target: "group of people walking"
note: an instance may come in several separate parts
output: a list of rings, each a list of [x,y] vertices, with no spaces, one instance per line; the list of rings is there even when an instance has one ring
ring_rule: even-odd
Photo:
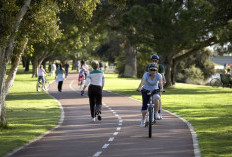
[[[164,75],[165,71],[163,65],[158,63],[159,61],[159,55],[151,55],[151,63],[145,67],[145,72],[139,85],[137,91],[141,92],[143,101],[142,102],[142,106],[141,110],[142,116],[140,126],[143,127],[145,126],[145,118],[147,111],[147,105],[149,100],[149,96],[142,91],[147,90],[151,91],[158,90],[160,91],[152,96],[153,103],[155,104],[155,120],[161,120],[162,118],[161,107],[162,109],[161,97],[163,90],[163,86],[166,82]],[[91,119],[93,122],[97,120],[95,119],[102,120],[101,114],[102,100],[102,91],[105,83],[105,79],[104,74],[98,61],[93,60],[91,63],[92,70],[89,73],[89,68],[85,61],[82,61],[80,66],[79,73],[78,81],[83,78],[85,79],[84,85],[81,90],[81,96],[83,96],[86,91],[87,86],[88,88],[88,93],[90,108]],[[56,80],[58,83],[58,91],[62,93],[62,86],[65,79],[64,74],[68,75],[69,74],[64,72],[66,71],[60,63],[56,71]]]

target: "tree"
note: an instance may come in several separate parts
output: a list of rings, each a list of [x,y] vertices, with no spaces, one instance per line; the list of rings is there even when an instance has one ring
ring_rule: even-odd
[[[9,2],[6,0],[0,2],[1,13],[0,28],[1,37],[0,42],[0,115],[1,119],[0,124],[1,126],[6,127],[7,126],[6,115],[6,108],[5,99],[8,92],[14,79],[10,74],[11,79],[10,84],[6,84],[6,67],[9,61],[12,56],[15,44],[15,38],[20,36],[24,38],[24,33],[22,33],[24,29],[29,30],[33,27],[35,22],[42,22],[40,21],[35,21],[38,20],[32,16],[37,15],[33,13],[42,13],[38,11],[42,10],[49,13],[48,15],[53,17],[56,16],[56,11],[50,9],[46,10],[43,10],[43,8],[46,8],[44,4],[48,3],[49,4],[54,4],[54,6],[59,6],[59,9],[64,10],[75,9],[76,17],[85,17],[82,19],[90,19],[92,15],[93,10],[95,9],[96,5],[100,0],[75,0],[59,1],[47,0],[33,1],[31,4],[31,0],[14,0]],[[49,35],[45,33],[52,30],[46,29],[48,23],[54,20],[50,17],[52,19],[45,22],[43,26],[46,31],[36,35],[41,36],[46,36],[48,40],[51,34]],[[21,29],[21,34],[19,30],[21,23],[23,22],[29,25],[24,25],[25,27]],[[16,70],[11,70],[14,74],[17,70],[17,66],[14,66]],[[14,60],[21,58],[19,54]],[[27,14],[28,19],[26,21],[25,15]],[[26,45],[27,41],[25,38],[25,43],[23,47]],[[28,41],[31,42],[29,37],[31,37],[29,34]],[[51,23],[53,26],[58,23]],[[42,17],[37,19],[39,19],[43,21]],[[54,27],[52,27],[56,30],[58,30]],[[55,32],[53,31],[48,33]],[[36,28],[33,29],[36,30]]]
[[[226,41],[230,41],[231,35],[231,24],[227,23],[231,16],[231,10],[227,9],[223,10],[226,4],[215,0],[214,3],[205,0],[187,1],[172,1],[167,0],[159,3],[155,3],[151,2],[146,5],[137,4],[130,8],[126,14],[127,24],[131,26],[136,33],[134,38],[142,44],[153,49],[153,52],[163,56],[166,67],[166,75],[167,85],[175,85],[176,70],[176,66],[178,62],[189,57],[205,47],[213,45],[217,43],[225,44]],[[222,19],[217,16],[223,17],[223,21]],[[221,15],[217,15],[220,11]],[[221,5],[217,6],[220,2]]]

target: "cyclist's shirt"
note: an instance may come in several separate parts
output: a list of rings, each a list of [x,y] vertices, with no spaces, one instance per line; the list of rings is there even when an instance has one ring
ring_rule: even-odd
[[[162,64],[158,64],[159,67],[158,70],[159,73],[165,73],[165,69],[163,65]],[[149,65],[151,64],[148,64],[145,68],[145,72],[149,72]]]
[[[38,70],[38,76],[40,76],[44,77],[45,73],[45,70],[40,68]]]
[[[105,82],[104,73],[102,71],[98,70],[94,70],[90,72],[87,77],[85,84],[85,86],[88,86],[89,83],[93,85],[99,86],[103,87]]]
[[[85,71],[85,69],[81,68],[79,72],[79,76],[80,76],[84,75]]]
[[[143,79],[145,79],[145,82],[143,88],[147,90],[152,91],[156,89],[159,89],[158,84],[161,79],[162,79],[162,75],[160,73],[156,73],[156,74],[153,80],[151,80],[150,73],[151,72],[147,72],[143,75]]]

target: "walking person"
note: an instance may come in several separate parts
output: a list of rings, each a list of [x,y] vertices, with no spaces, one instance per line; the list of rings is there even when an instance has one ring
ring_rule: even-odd
[[[62,87],[64,79],[65,81],[64,74],[64,70],[62,64],[59,64],[56,72],[56,82],[58,82],[58,91],[61,92],[62,92]]]
[[[105,81],[104,74],[102,71],[98,70],[99,63],[96,61],[92,61],[91,65],[93,69],[87,76],[87,78],[84,85],[83,89],[81,92],[82,97],[84,94],[84,92],[87,86],[89,85],[88,89],[88,93],[90,106],[91,117],[93,122],[94,122],[96,118],[95,119],[96,115],[98,119],[99,120],[103,119],[101,117],[102,97],[102,90],[104,86]]]
[[[65,72],[65,78],[67,78],[69,71],[69,63],[67,61],[65,65],[64,64]]]
[[[52,76],[55,76],[56,68],[56,64],[55,66],[54,62],[52,62],[51,67],[51,72]]]

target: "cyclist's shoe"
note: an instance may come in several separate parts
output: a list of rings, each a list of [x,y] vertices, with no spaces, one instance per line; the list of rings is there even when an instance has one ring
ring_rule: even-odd
[[[159,113],[160,119],[161,121],[162,117],[162,113]]]
[[[92,118],[92,122],[95,122],[95,118]]]
[[[160,116],[159,113],[155,113],[155,118],[156,120],[160,120]]]
[[[145,127],[145,123],[144,120],[141,120],[140,127]]]

